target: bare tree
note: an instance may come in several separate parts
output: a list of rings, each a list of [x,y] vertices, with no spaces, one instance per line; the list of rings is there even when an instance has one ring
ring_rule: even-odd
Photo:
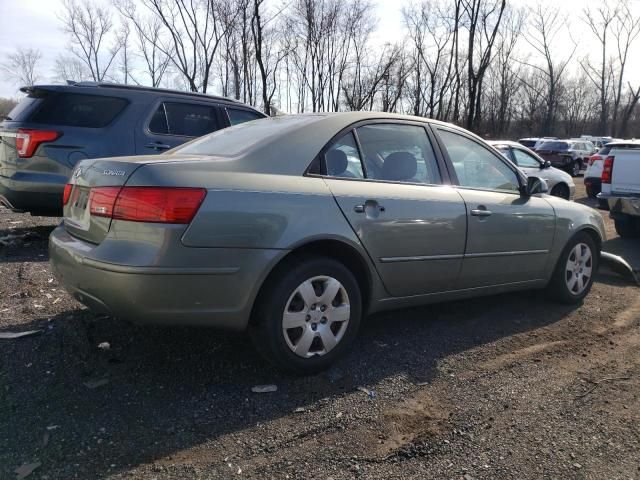
[[[91,76],[85,64],[76,57],[68,55],[60,55],[55,59],[54,70],[54,80],[63,83],[67,81],[83,81],[91,79]]]
[[[113,38],[114,28],[112,17],[108,9],[87,1],[81,3],[76,0],[64,0],[62,13],[60,18],[63,23],[63,28],[70,38],[70,52],[85,64],[93,80],[100,82],[104,80],[107,75],[114,60],[119,52],[120,46],[117,40]]]
[[[562,80],[563,76],[575,53],[576,47],[575,42],[569,54],[561,58],[554,50],[554,46],[558,45],[558,33],[566,28],[567,19],[560,15],[558,9],[547,8],[539,4],[530,14],[532,18],[529,31],[525,35],[525,39],[538,55],[542,57],[542,65],[524,62],[541,72],[546,81],[545,104],[545,114],[542,124],[541,135],[549,135],[555,128]]]
[[[0,68],[6,76],[21,86],[30,86],[36,84],[40,77],[38,68],[38,64],[42,57],[41,53],[38,49],[30,48],[24,48],[20,47],[13,53],[8,55],[6,62],[0,65]]]

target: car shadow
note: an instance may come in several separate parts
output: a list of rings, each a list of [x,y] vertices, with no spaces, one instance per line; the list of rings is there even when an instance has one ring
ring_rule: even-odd
[[[0,230],[0,263],[37,262],[41,262],[48,261],[48,239],[55,226],[46,226],[20,227]]]
[[[524,292],[428,306],[378,314],[367,319],[351,352],[328,372],[310,377],[291,377],[281,373],[260,358],[244,335],[224,333],[207,329],[137,326],[109,317],[100,317],[83,308],[18,326],[20,330],[43,329],[39,334],[15,340],[4,340],[0,360],[3,387],[0,391],[0,438],[10,439],[9,449],[0,449],[0,465],[6,465],[8,475],[17,466],[8,459],[40,460],[49,478],[102,478],[161,459],[228,434],[289,415],[297,409],[306,408],[323,399],[338,397],[362,385],[372,387],[385,378],[401,374],[409,383],[430,382],[438,373],[438,362],[445,357],[522,332],[538,329],[561,320],[576,307],[546,302],[540,292]],[[276,384],[277,393],[253,394],[250,387],[260,384]],[[50,435],[49,446],[42,442],[43,435]],[[105,440],[97,446],[97,438]]]

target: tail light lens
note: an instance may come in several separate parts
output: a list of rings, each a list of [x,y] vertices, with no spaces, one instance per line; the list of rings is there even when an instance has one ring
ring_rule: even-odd
[[[592,155],[589,159],[589,165],[593,165],[595,161],[602,160],[602,157],[599,155]]]
[[[91,189],[89,203],[90,213],[92,216],[96,216],[112,218],[114,209],[114,205],[119,193],[122,189],[122,187],[99,187]]]
[[[61,133],[56,131],[25,129],[20,128],[17,132],[16,139],[16,147],[19,158],[28,158],[32,157],[38,147],[41,143],[53,141],[60,137]]]
[[[601,175],[601,180],[602,184],[611,184],[612,178],[612,172],[614,161],[614,156],[608,156],[604,161],[602,174]]]
[[[73,185],[71,184],[66,184],[64,188],[63,195],[63,206],[66,206],[69,200],[71,193]]]
[[[115,219],[140,222],[188,224],[193,219],[206,195],[206,189],[198,188],[160,187],[98,187],[91,190],[90,199],[90,209],[91,215],[107,217]]]

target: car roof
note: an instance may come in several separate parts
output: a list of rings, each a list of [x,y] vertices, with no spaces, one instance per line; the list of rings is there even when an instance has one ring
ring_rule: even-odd
[[[130,95],[148,95],[184,97],[191,97],[206,101],[214,101],[227,104],[231,104],[257,111],[258,110],[237,100],[221,96],[211,95],[198,92],[190,92],[177,90],[135,85],[111,83],[107,82],[92,82],[88,81],[78,82],[67,81],[67,85],[57,84],[46,84],[22,87],[20,91],[24,93],[31,93],[39,90],[52,91],[61,91],[82,93],[78,89],[86,89],[88,94],[91,89],[98,89],[101,91],[112,91],[114,94],[127,96]]]
[[[618,146],[640,146],[640,140],[634,140],[636,139],[632,140],[618,141],[613,141],[606,144],[605,147],[609,147],[612,148]]]

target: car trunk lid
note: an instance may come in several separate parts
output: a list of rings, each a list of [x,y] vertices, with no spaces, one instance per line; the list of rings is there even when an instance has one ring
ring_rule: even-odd
[[[614,149],[611,150],[610,155],[614,157],[614,161],[611,178],[611,191],[615,194],[625,194],[640,195],[640,149]]]

